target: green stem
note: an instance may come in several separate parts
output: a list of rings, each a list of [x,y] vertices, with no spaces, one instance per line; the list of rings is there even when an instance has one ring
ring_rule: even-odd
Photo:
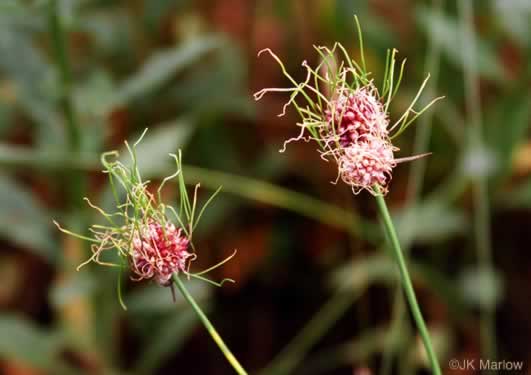
[[[57,0],[50,0],[48,19],[50,32],[52,39],[52,46],[56,61],[58,65],[58,70],[60,81],[60,105],[66,121],[68,145],[69,151],[77,156],[81,151],[81,134],[76,115],[72,99],[71,84],[71,70],[67,50],[67,46],[66,33],[62,24]],[[80,199],[84,194],[84,178],[81,172],[69,175],[71,183],[68,185],[72,208],[79,208],[80,204]]]
[[[385,200],[379,188],[380,187],[376,187],[377,192],[379,193],[376,197],[377,204],[379,212],[390,242],[392,250],[398,264],[402,283],[405,294],[425,348],[432,370],[435,375],[441,375],[440,367],[431,342],[430,336],[419,306],[417,300],[407,266],[400,245],[396,231],[391,219]]]
[[[396,288],[392,316],[392,320],[388,343],[385,348],[383,355],[381,373],[383,375],[387,375],[391,373],[392,363],[397,347],[396,343],[405,328],[407,319],[406,308],[400,288]],[[424,67],[425,74],[431,74],[432,82],[428,88],[426,94],[421,99],[422,107],[427,105],[432,97],[436,96],[436,87],[439,75],[440,59],[440,44],[435,40],[435,36],[431,35],[428,41],[428,48]],[[410,170],[407,189],[407,205],[411,208],[415,208],[419,200],[423,188],[428,158],[421,158],[413,163]],[[413,155],[419,155],[427,152],[429,141],[431,136],[432,122],[434,110],[428,112],[419,119],[416,129],[414,142]],[[444,0],[432,0],[432,7],[435,13],[441,15]],[[404,255],[406,259],[408,255],[411,244],[404,244]]]
[[[173,279],[179,290],[187,301],[192,307],[205,327],[228,361],[237,373],[241,375],[247,375],[247,373],[226,345],[223,340],[214,327],[190,294],[184,286],[177,274],[174,274]]]
[[[465,90],[466,108],[471,124],[472,145],[480,150],[484,148],[482,129],[482,121],[475,40],[473,27],[474,23],[474,12],[473,3],[469,0],[458,1],[458,6],[461,23],[461,27],[463,46],[463,68],[465,83]],[[488,195],[487,176],[479,175],[474,178],[473,185],[474,219],[474,232],[479,269],[491,273],[494,269],[493,264],[492,247],[490,235],[490,208]],[[489,306],[482,309],[480,316],[480,326],[481,350],[484,358],[496,361],[495,313],[494,306]]]

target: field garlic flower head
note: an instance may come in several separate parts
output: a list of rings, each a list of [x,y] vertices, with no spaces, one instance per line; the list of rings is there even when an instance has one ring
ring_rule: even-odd
[[[88,229],[92,237],[75,233],[63,228],[55,221],[56,226],[63,232],[91,243],[92,256],[78,267],[78,270],[85,265],[92,262],[102,265],[129,269],[133,281],[152,280],[162,286],[172,286],[172,277],[180,273],[219,286],[226,281],[235,282],[230,279],[224,279],[219,283],[202,276],[233,258],[235,252],[226,259],[202,272],[194,273],[189,271],[191,261],[196,258],[195,249],[192,241],[193,233],[205,209],[220,190],[216,191],[201,208],[197,207],[197,195],[200,184],[196,185],[191,199],[184,180],[181,151],[178,155],[170,154],[176,162],[177,172],[163,179],[155,194],[149,190],[150,181],[143,181],[136,161],[136,147],[144,136],[145,131],[132,148],[125,142],[132,160],[132,166],[125,165],[118,157],[118,151],[105,152],[101,158],[105,173],[109,175],[109,181],[115,200],[116,211],[108,213],[85,198],[89,205],[100,213],[106,221],[106,225],[94,224]],[[161,192],[165,184],[176,177],[179,191],[179,210],[162,202]],[[119,288],[118,298],[125,309]]]
[[[131,258],[130,256],[131,269],[137,279],[153,279],[161,285],[165,285],[169,283],[173,273],[186,272],[187,265],[187,260],[194,255],[188,251],[190,242],[181,228],[177,229],[174,224],[168,222],[164,228],[160,223],[153,220],[148,220],[147,224],[143,225],[138,232],[133,233]]]
[[[282,88],[266,88],[255,93],[255,100],[259,100],[267,93],[276,92],[289,93],[289,99],[279,116],[283,116],[289,106],[294,106],[301,120],[297,125],[300,129],[299,135],[286,141],[280,152],[285,152],[287,144],[296,141],[314,141],[318,144],[321,157],[326,160],[334,159],[338,168],[338,175],[334,184],[340,179],[351,187],[352,191],[357,194],[364,189],[374,195],[387,193],[393,169],[398,163],[414,160],[428,154],[396,159],[393,154],[400,150],[392,145],[392,140],[403,132],[412,122],[435,102],[442,98],[436,98],[419,111],[413,109],[430,77],[425,79],[409,107],[393,125],[390,121],[389,106],[396,94],[403,76],[405,60],[401,63],[397,74],[396,67],[396,49],[388,50],[387,54],[384,77],[379,91],[365,65],[361,29],[355,16],[359,38],[361,57],[360,63],[350,58],[346,50],[341,44],[336,43],[333,48],[314,46],[321,60],[317,67],[312,67],[305,61],[301,64],[306,71],[306,79],[302,82],[298,82],[289,74],[280,58],[269,49],[261,50],[259,54],[268,53],[279,65],[284,75],[292,83],[292,87]]]

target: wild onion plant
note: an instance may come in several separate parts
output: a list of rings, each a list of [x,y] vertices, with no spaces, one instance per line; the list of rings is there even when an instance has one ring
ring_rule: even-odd
[[[433,99],[426,107],[416,111],[414,107],[427,83],[429,75],[423,82],[414,98],[404,113],[393,124],[390,119],[389,107],[396,95],[403,77],[405,63],[405,59],[397,66],[396,49],[388,50],[386,60],[384,76],[379,90],[375,80],[367,69],[363,51],[363,40],[359,20],[355,17],[359,39],[361,62],[357,62],[349,56],[345,48],[339,43],[334,44],[333,48],[314,46],[321,62],[315,67],[311,67],[305,60],[302,65],[306,72],[306,79],[299,83],[288,73],[281,59],[269,49],[261,51],[259,55],[266,52],[276,60],[286,78],[292,83],[292,87],[282,88],[265,88],[254,94],[257,101],[269,92],[283,92],[289,94],[289,99],[279,116],[283,116],[289,106],[293,106],[300,117],[300,122],[296,125],[301,128],[299,135],[286,141],[280,152],[284,152],[288,143],[295,141],[313,141],[318,144],[321,157],[326,161],[334,160],[338,169],[336,183],[341,180],[351,188],[355,195],[365,190],[375,197],[378,209],[398,265],[404,290],[434,373],[440,375],[440,368],[422,315],[417,301],[408,270],[384,197],[388,191],[393,169],[399,163],[413,160],[428,155],[425,154],[396,159],[395,154],[399,150],[391,141],[401,134],[425,111],[439,98]]]
[[[104,152],[100,158],[104,168],[103,173],[107,174],[115,200],[116,208],[115,212],[107,212],[92,203],[86,198],[87,203],[101,214],[107,223],[103,225],[95,224],[88,229],[92,237],[75,233],[63,228],[55,221],[56,226],[63,232],[91,243],[92,256],[85,262],[79,265],[78,269],[91,262],[101,265],[120,268],[117,292],[120,305],[126,309],[122,296],[120,282],[123,270],[129,270],[133,281],[152,280],[161,286],[169,287],[175,300],[174,284],[195,311],[199,318],[229,362],[238,374],[246,374],[246,372],[231,352],[201,309],[187,290],[180,275],[184,275],[187,279],[195,278],[220,287],[225,282],[235,282],[231,279],[224,279],[219,283],[204,276],[209,272],[229,261],[235,253],[214,266],[199,272],[190,272],[191,262],[197,257],[193,241],[193,234],[205,210],[220,190],[216,191],[200,209],[197,203],[197,195],[200,184],[195,185],[191,199],[186,188],[182,167],[182,154],[169,154],[175,161],[177,169],[175,173],[163,179],[154,193],[150,191],[150,181],[143,181],[137,164],[136,147],[145,135],[145,130],[139,140],[130,147],[126,140],[125,144],[131,157],[132,165],[128,166],[121,162],[117,151]],[[166,183],[176,177],[179,191],[179,199],[178,210],[162,202],[161,193]]]

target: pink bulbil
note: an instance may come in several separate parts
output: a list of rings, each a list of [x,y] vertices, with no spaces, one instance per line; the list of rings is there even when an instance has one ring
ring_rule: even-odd
[[[352,187],[355,194],[364,189],[372,192],[375,186],[379,186],[384,194],[387,190],[387,186],[392,174],[392,170],[396,165],[393,153],[393,147],[391,143],[383,139],[374,136],[368,135],[365,139],[352,144],[344,148],[342,153],[338,160],[339,168],[339,175],[344,182]]]
[[[189,241],[180,228],[178,230],[172,223],[167,223],[164,228],[160,223],[150,219],[147,224],[142,224],[139,229],[134,229],[132,244],[131,263],[131,268],[137,280],[146,279],[153,279],[161,285],[168,285],[173,274],[179,272],[186,271],[186,267],[187,260],[194,255],[187,251],[189,245]]]
[[[338,136],[341,146],[346,147],[353,143],[363,141],[367,135],[372,135],[380,137],[387,137],[389,121],[384,109],[383,105],[376,95],[377,92],[375,86],[368,85],[352,91],[348,89],[341,90],[337,98],[330,101],[328,107],[325,111],[325,119]]]

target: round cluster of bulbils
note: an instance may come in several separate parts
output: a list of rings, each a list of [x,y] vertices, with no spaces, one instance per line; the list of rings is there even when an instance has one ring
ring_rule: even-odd
[[[166,223],[164,226],[157,221],[148,219],[147,223],[140,224],[139,228],[133,228],[132,247],[130,261],[132,270],[135,276],[136,280],[147,279],[153,279],[159,284],[164,286],[169,284],[174,273],[186,271],[188,259],[194,256],[192,253],[188,252],[189,240],[180,228],[178,230],[174,224]]]
[[[335,98],[329,101],[328,106],[324,113],[326,124],[323,136],[336,157],[339,169],[339,175],[346,184],[350,185],[355,194],[365,189],[374,194],[379,192],[375,190],[376,186],[381,194],[387,192],[387,186],[391,178],[392,170],[396,164],[393,153],[396,149],[389,140],[388,130],[389,120],[383,105],[377,95],[377,89],[372,84],[356,89],[343,89],[335,95]]]

